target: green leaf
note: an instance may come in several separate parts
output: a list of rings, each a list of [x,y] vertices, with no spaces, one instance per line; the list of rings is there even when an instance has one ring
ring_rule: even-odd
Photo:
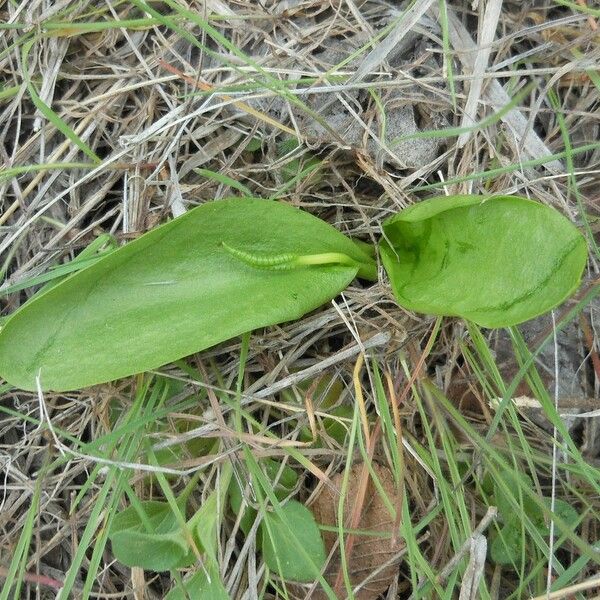
[[[298,475],[291,467],[285,465],[277,482],[274,488],[274,494],[278,500],[282,500],[290,494],[296,485],[298,480]],[[238,479],[232,478],[229,491],[229,500],[231,509],[237,516],[242,508],[243,496]],[[245,505],[243,509],[244,512],[240,520],[240,529],[247,535],[252,527],[257,515],[257,511],[250,506]],[[269,458],[265,458],[261,462],[269,481],[274,481],[281,469],[281,463]]]
[[[262,140],[258,137],[254,137],[247,143],[244,149],[245,151],[250,152],[255,152],[261,148],[262,144]]]
[[[276,512],[266,512],[261,524],[263,557],[267,566],[285,580],[301,582],[309,582],[317,579],[326,559],[325,547],[317,525],[310,510],[300,503],[292,500],[287,503]]]
[[[207,555],[206,563],[212,566],[218,567],[217,557],[218,537],[219,536],[218,527],[222,515],[227,493],[230,487],[231,475],[231,466],[228,465],[224,467],[219,480],[219,486],[211,492],[197,512],[188,522],[193,528],[200,546]]]
[[[587,247],[583,237],[570,221],[552,208],[524,198],[509,196],[463,196],[432,198],[409,207],[383,223],[384,240],[381,245],[382,260],[391,281],[394,294],[399,304],[409,309],[430,314],[464,317],[486,327],[502,327],[522,322],[544,313],[561,303],[577,288],[587,257]]]
[[[285,163],[281,169],[281,173],[285,181],[291,180],[301,172],[301,167],[308,168],[314,168],[322,162],[310,152],[309,152],[304,156],[293,159]],[[277,144],[277,157],[282,158],[289,153],[297,149],[300,145],[299,141],[294,138],[289,138]]]
[[[376,277],[375,262],[348,238],[323,221],[290,206],[272,201],[246,198],[223,200],[204,204],[111,253],[28,302],[11,316],[0,333],[0,375],[16,387],[35,391],[38,372],[42,389],[60,391],[77,389],[153,369],[257,328],[296,319],[326,302],[343,290],[356,275]],[[268,267],[269,257],[295,256],[298,260]],[[254,256],[261,266],[254,266],[239,256]],[[296,264],[301,259],[318,264]]]
[[[570,504],[564,500],[557,498],[554,501],[554,514],[564,521],[564,523],[570,530],[574,530],[579,524],[581,520],[581,517],[575,508]],[[544,535],[549,535],[550,529],[543,520],[538,523],[538,530]],[[544,502],[550,511],[552,503],[552,499],[548,497],[544,497]]]
[[[348,424],[341,422],[340,418],[345,419],[350,423],[355,410],[347,405],[341,405],[328,411],[328,416],[322,417],[321,422],[327,436],[335,440],[338,444],[343,445],[346,438],[349,432],[349,428]],[[313,441],[313,434],[310,428],[304,427],[301,431],[301,439],[306,442]],[[319,445],[323,444],[322,436],[319,435],[314,442]]]
[[[211,171],[207,169],[197,168],[193,170],[200,175],[208,179],[214,180],[223,185],[228,186],[239,191],[245,195],[251,195],[250,190],[245,186],[232,178],[225,175],[221,173]]]
[[[156,571],[165,571],[181,565],[188,554],[188,547],[175,516],[167,503],[155,501],[145,501],[140,503],[147,518],[143,521],[138,511],[132,506],[118,513],[113,520],[109,535],[114,556],[123,564],[130,567],[140,567],[144,569]]]
[[[244,534],[248,535],[257,516],[257,512],[253,507],[246,505],[242,508],[243,496],[240,486],[237,479],[232,479],[230,488],[229,499],[230,509],[237,515],[243,510],[239,525]]]
[[[520,509],[532,522],[543,522],[543,512],[541,508],[525,491],[534,489],[533,482],[527,474],[509,470],[504,470],[499,473],[504,485],[500,485],[499,481],[494,482],[494,501],[504,522],[510,524],[514,523],[518,524],[522,521],[523,515],[519,513]],[[515,502],[519,508],[518,510],[515,506]]]
[[[280,462],[270,458],[265,458],[261,463],[269,480],[273,481],[277,478],[277,482],[274,488],[275,495],[279,500],[283,500],[296,487],[298,480],[298,474],[288,464],[284,465],[282,470]]]
[[[189,566],[196,561],[196,552],[186,541],[186,536],[181,523],[169,503],[156,501],[138,502],[118,513],[113,520],[109,534],[114,555],[119,561],[128,566],[137,566],[148,570],[161,571]],[[205,501],[187,523],[188,531],[192,533],[195,546],[205,553],[204,563],[210,568],[218,566],[216,554],[218,532],[217,528],[228,488],[230,484],[231,466],[225,466],[219,480],[219,486],[209,494]],[[186,500],[193,488],[191,481],[176,501],[181,513],[185,513]]]
[[[165,596],[165,600],[230,600],[226,590],[221,581],[218,571],[210,568],[209,573],[210,581],[207,577],[207,573],[202,570],[195,573],[185,581],[183,585],[185,592],[180,588],[174,588]]]
[[[349,433],[349,425],[341,423],[338,419],[323,417],[323,424],[327,435],[334,439],[338,444],[343,445],[345,440]],[[331,410],[330,415],[337,417],[341,417],[349,421],[353,418],[354,410],[351,406],[345,405],[341,405]]]
[[[581,520],[581,517],[577,510],[570,504],[562,499],[556,498],[554,502],[554,513],[565,522],[568,527],[575,529]],[[546,498],[545,501],[549,509],[551,506],[551,498]]]
[[[517,563],[520,559],[522,550],[522,534],[519,526],[505,525],[494,538],[490,547],[490,557],[493,562],[500,565],[508,565]]]

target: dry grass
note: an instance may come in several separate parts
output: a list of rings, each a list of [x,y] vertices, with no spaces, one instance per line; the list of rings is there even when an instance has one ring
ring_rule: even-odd
[[[69,260],[101,233],[110,232],[122,243],[200,203],[238,193],[221,176],[236,180],[257,196],[274,197],[317,214],[351,236],[374,242],[379,236],[381,221],[393,211],[436,193],[517,193],[553,205],[580,225],[598,240],[600,145],[599,15],[592,2],[424,1],[414,3],[400,23],[401,4],[379,0],[303,0],[148,2],[158,16],[142,12],[143,2],[8,0],[0,4],[0,21],[7,23],[0,39],[1,265],[5,286],[25,281]],[[451,447],[470,465],[483,451],[461,422],[429,400],[421,385],[429,376],[455,399],[469,391],[464,420],[485,437],[494,413],[465,353],[463,324],[447,319],[430,353],[424,352],[434,321],[397,308],[384,278],[367,288],[356,282],[337,302],[300,321],[253,333],[246,370],[244,410],[280,442],[247,438],[254,455],[286,457],[302,477],[295,497],[308,500],[317,482],[342,469],[349,449],[322,435],[318,444],[300,444],[302,430],[320,431],[331,405],[354,405],[353,368],[362,343],[384,332],[369,350],[401,399],[406,468],[403,476],[414,523],[429,522],[415,537],[430,572],[448,585],[446,598],[456,597],[482,574],[487,587],[468,598],[541,594],[559,571],[547,575],[541,553],[539,574],[522,589],[516,572],[469,559],[469,536],[486,516],[486,499],[477,485],[459,487],[465,501],[455,507],[465,534],[453,529],[438,477],[449,470],[449,488],[456,494]],[[126,504],[121,475],[143,499],[161,494],[140,469],[122,466],[147,462],[136,434],[145,432],[157,446],[186,440],[177,423],[182,414],[219,442],[196,455],[189,447],[176,468],[189,473],[204,469],[196,502],[213,487],[218,470],[240,447],[217,416],[229,414],[223,399],[233,388],[239,362],[239,343],[235,340],[186,361],[193,371],[176,364],[163,370],[179,387],[163,404],[159,429],[147,419],[138,429],[125,425],[121,441],[107,437],[134,404],[141,378],[43,399],[4,386],[0,420],[0,577],[7,574],[23,531],[31,530],[20,592],[22,598],[52,598],[69,574],[73,596],[101,598],[162,598],[172,583],[170,577],[128,569],[111,558],[110,545],[96,557],[91,549],[102,542],[109,513]],[[524,431],[525,463],[539,465],[537,487],[575,503],[583,516],[577,536],[561,549],[561,566],[576,565],[567,585],[585,585],[598,570],[598,496],[589,481],[599,482],[600,438],[597,416],[574,420],[569,429],[591,468],[586,472],[558,469],[551,428],[522,410],[504,418],[496,436],[487,440],[499,454]],[[232,517],[221,522],[221,574],[232,598],[279,597],[261,578],[265,572],[253,540],[245,544]],[[599,380],[597,304],[574,323],[574,341],[563,344],[575,367],[560,376],[583,381],[568,411],[595,409]],[[428,584],[425,566],[403,564],[387,598],[437,597],[438,591],[418,592]],[[338,384],[335,398],[308,397],[322,374]],[[35,289],[2,297],[3,315],[13,312]],[[366,409],[375,424],[376,394],[368,377],[363,378]],[[599,256],[591,250],[586,285],[597,282]],[[499,118],[491,118],[509,104],[530,81],[534,87]],[[439,474],[425,456],[435,448],[444,465]],[[315,155],[321,166],[310,174],[302,171]],[[306,459],[302,467],[282,441]],[[282,147],[282,141],[296,138],[302,145]],[[29,509],[37,492],[40,500],[34,515]],[[44,467],[68,453],[53,471]],[[466,341],[477,358],[482,347]],[[296,372],[308,369],[303,387]],[[559,383],[548,378],[549,394]],[[434,132],[461,127],[441,137]],[[88,523],[98,527],[86,538]]]

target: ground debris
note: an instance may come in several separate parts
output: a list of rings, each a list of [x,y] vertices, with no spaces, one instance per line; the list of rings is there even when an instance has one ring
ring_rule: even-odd
[[[373,600],[386,590],[398,573],[398,563],[393,559],[399,556],[404,546],[401,540],[392,541],[391,536],[394,525],[394,516],[390,515],[389,506],[398,506],[398,493],[391,471],[386,467],[373,462],[372,467],[386,496],[387,503],[370,478],[358,528],[366,535],[357,535],[351,555],[348,559],[348,569],[352,585],[359,588],[355,595],[356,600]],[[331,479],[332,486],[324,486],[311,507],[318,523],[335,527],[339,525],[337,512],[340,492],[344,475],[340,472]],[[328,531],[323,534],[327,552],[335,548],[333,555],[327,566],[325,578],[333,588],[341,566],[341,558],[337,532]],[[347,491],[344,506],[344,516],[346,523],[354,510],[363,463],[352,466],[350,471]],[[322,590],[317,590],[309,597],[315,600],[328,597]],[[385,534],[384,538],[373,534]]]

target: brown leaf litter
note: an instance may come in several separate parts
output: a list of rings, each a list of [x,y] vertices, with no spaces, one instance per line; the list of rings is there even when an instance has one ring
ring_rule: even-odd
[[[388,507],[398,505],[399,492],[391,472],[387,467],[372,462],[372,468],[388,501],[386,502],[370,477],[358,528],[362,532],[355,534],[355,540],[351,555],[347,557],[349,577],[353,587],[357,600],[373,600],[386,591],[398,573],[398,561],[394,560],[404,547],[403,541],[391,538],[396,516],[390,513]],[[324,486],[311,508],[318,524],[338,527],[338,508],[344,473],[339,473],[332,477],[330,486]],[[326,580],[333,588],[342,568],[339,539],[337,531],[324,531],[323,536],[327,553],[332,554],[324,574]],[[349,522],[357,501],[363,464],[356,464],[350,469],[347,492],[345,496],[343,512],[345,523]],[[319,587],[311,594],[304,596],[315,600],[328,598],[323,589]]]

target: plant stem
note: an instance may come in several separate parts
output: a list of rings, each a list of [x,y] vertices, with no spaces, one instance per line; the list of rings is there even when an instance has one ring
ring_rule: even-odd
[[[347,255],[342,253],[330,252],[310,255],[299,255],[293,262],[293,264],[300,265],[324,265],[331,264],[344,265],[358,267],[357,277],[373,281],[376,281],[378,277],[377,272],[377,266],[375,262],[367,263],[359,263]]]
[[[338,265],[345,265],[354,267],[358,267],[357,277],[373,281],[378,280],[377,267],[376,262],[364,263],[360,263],[343,253],[329,252],[324,253],[307,255],[301,255],[294,259],[292,264],[297,265],[325,265],[329,264]]]

